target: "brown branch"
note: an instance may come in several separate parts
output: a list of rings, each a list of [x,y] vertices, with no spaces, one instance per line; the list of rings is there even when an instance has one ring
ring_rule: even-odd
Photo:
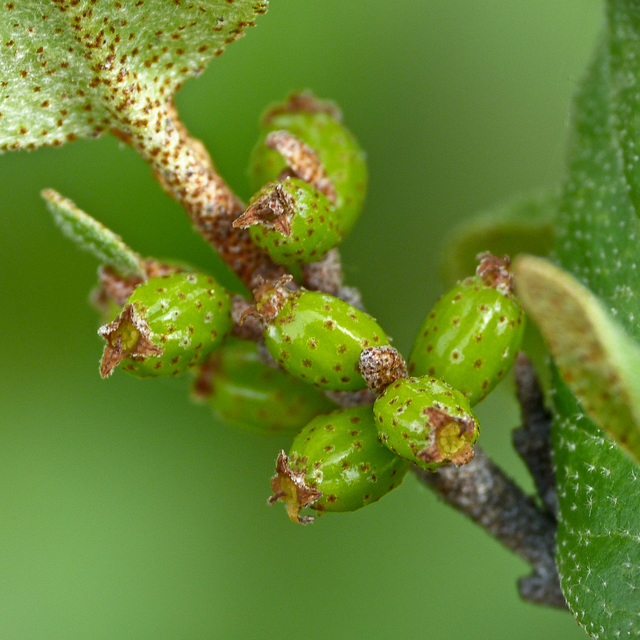
[[[449,465],[432,472],[415,469],[415,473],[422,482],[432,489],[446,502],[478,524],[507,548],[517,554],[533,567],[533,574],[521,580],[519,586],[522,598],[540,604],[562,608],[566,606],[559,584],[554,558],[556,523],[552,515],[542,510],[489,459],[482,449],[475,447],[475,456],[469,463],[460,467]]]

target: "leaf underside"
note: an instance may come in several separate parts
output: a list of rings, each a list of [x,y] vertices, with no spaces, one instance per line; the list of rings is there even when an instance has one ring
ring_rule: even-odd
[[[118,129],[133,135],[153,122],[150,113],[171,102],[173,95],[187,78],[199,75],[211,58],[221,54],[227,45],[239,37],[246,27],[252,26],[257,15],[266,13],[267,0],[122,0],[115,2],[92,0],[13,0],[0,4],[0,152],[12,149],[33,149],[46,145],[57,146],[80,137],[94,137],[110,129]]]
[[[558,234],[555,251],[559,263],[598,297],[606,310],[637,345],[640,339],[640,221],[637,213],[640,200],[640,166],[637,152],[640,134],[640,17],[635,0],[609,0],[607,7],[608,29],[577,99],[567,184],[564,188],[557,223]],[[561,584],[569,606],[579,622],[593,638],[640,637],[640,516],[638,466],[585,415],[566,386],[558,382],[555,397],[554,451],[560,506],[557,555]]]

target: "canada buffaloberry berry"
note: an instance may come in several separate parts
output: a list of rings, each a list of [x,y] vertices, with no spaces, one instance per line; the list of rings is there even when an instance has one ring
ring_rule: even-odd
[[[275,262],[289,266],[314,262],[339,243],[341,236],[333,208],[326,196],[303,180],[289,177],[283,180],[266,184],[252,199],[246,212],[234,222],[234,227],[249,228],[249,233],[254,243],[268,253]]]
[[[478,423],[465,396],[442,380],[428,377],[400,379],[389,385],[374,403],[374,415],[381,442],[393,452],[424,469],[434,469],[448,462],[460,465],[469,461],[473,456],[472,446],[477,439],[479,432]]]
[[[435,305],[421,327],[410,356],[408,367],[409,375],[429,375],[441,378],[463,393],[472,405],[481,401],[492,390],[514,363],[522,339],[524,328],[524,312],[514,293],[508,257],[498,258],[489,254],[482,254],[476,275],[462,281],[445,294]]]
[[[176,273],[149,279],[135,288],[119,316],[112,322],[99,328],[99,333],[106,341],[101,367],[101,375],[106,378],[121,361],[124,370],[141,377],[151,377],[175,375],[203,362],[210,353],[222,343],[232,326],[230,296],[210,275],[192,273]]]
[[[265,145],[265,139],[270,132],[286,130],[304,142],[317,154],[333,184],[336,195],[336,212],[340,223],[342,235],[346,236],[354,226],[363,207],[367,181],[365,155],[354,136],[343,124],[341,112],[334,103],[318,99],[310,93],[293,93],[283,103],[271,106],[262,117],[262,134],[251,155],[250,172],[253,190],[257,191],[263,184],[277,179],[286,168],[286,163],[279,153]]]
[[[338,410],[326,415],[318,416],[306,425],[293,441],[289,455],[282,450],[276,463],[276,474],[272,480],[273,495],[268,502],[284,501],[291,520],[298,523],[312,522],[313,517],[299,515],[301,509],[307,506],[317,511],[353,511],[376,501],[400,484],[409,467],[408,463],[392,453],[379,443],[371,406],[361,406],[356,408]]]
[[[267,348],[278,364],[291,374],[317,386],[330,390],[343,391],[364,389],[366,384],[358,368],[361,350],[367,347],[385,345],[390,342],[383,330],[371,316],[333,296],[319,292],[305,290],[285,291],[277,285],[257,295],[257,309],[265,322],[264,337]]]
[[[223,346],[203,366],[193,385],[194,395],[208,404],[215,417],[228,425],[263,435],[273,435],[281,433],[296,433],[316,415],[332,411],[336,406],[320,390],[293,377],[281,370],[263,363],[259,355],[257,345],[253,342],[234,339]]]

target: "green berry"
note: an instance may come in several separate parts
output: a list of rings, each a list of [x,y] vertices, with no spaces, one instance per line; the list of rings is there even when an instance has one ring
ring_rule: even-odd
[[[287,374],[281,370],[264,364],[259,355],[257,345],[249,341],[233,340],[217,351],[209,361],[202,366],[200,374],[194,383],[194,395],[205,400],[217,419],[228,425],[263,435],[275,435],[281,433],[296,433],[315,416],[335,409],[335,405],[319,390]]]
[[[354,136],[344,125],[340,111],[333,102],[319,100],[309,93],[296,93],[289,96],[285,102],[271,106],[263,116],[261,137],[251,153],[250,176],[254,193],[266,183],[277,179],[286,168],[286,163],[280,154],[266,145],[265,140],[268,134],[275,131],[286,130],[307,144],[317,155],[333,184],[336,196],[335,205],[343,236],[347,235],[354,226],[363,207],[367,183],[367,173],[365,155]]]
[[[360,352],[367,347],[387,345],[389,341],[383,330],[371,316],[333,296],[315,291],[300,290],[293,292],[276,289],[266,294],[257,305],[266,325],[264,331],[265,344],[276,362],[291,374],[317,386],[330,390],[345,391],[364,389],[367,385],[359,371]]]
[[[211,352],[219,346],[232,328],[231,301],[227,293],[210,275],[192,273],[177,273],[149,279],[135,288],[119,316],[112,323],[100,327],[99,334],[107,341],[101,365],[101,375],[107,377],[120,362],[124,370],[140,377],[151,377],[175,375],[203,362]]]
[[[288,514],[292,521],[299,523],[312,522],[313,516],[299,516],[301,508],[308,507],[320,512],[328,511],[343,512],[356,510],[378,500],[400,484],[410,466],[379,443],[371,406],[361,406],[356,408],[338,410],[326,415],[315,417],[294,439],[289,456],[282,451],[277,461],[276,474],[272,480],[273,496],[269,499],[272,504],[279,500],[285,502]]]
[[[421,327],[410,356],[408,368],[410,375],[429,375],[441,378],[463,393],[472,405],[477,404],[495,387],[513,365],[522,340],[524,328],[524,312],[513,291],[512,277],[508,270],[509,260],[506,255],[501,259],[489,254],[483,254],[476,275],[462,281],[443,296],[433,308]]]
[[[464,395],[443,381],[435,378],[422,377],[400,379],[389,385],[374,403],[374,415],[381,442],[395,454],[410,461],[424,469],[434,469],[448,462],[460,465],[469,461],[473,456],[472,446],[477,439],[479,432],[478,423]]]
[[[298,178],[290,177],[280,181],[269,183],[253,197],[246,212],[233,223],[235,227],[248,228],[252,241],[271,256],[275,262],[289,266],[314,262],[322,258],[325,253],[337,245],[342,238],[334,209],[326,196],[306,182]]]

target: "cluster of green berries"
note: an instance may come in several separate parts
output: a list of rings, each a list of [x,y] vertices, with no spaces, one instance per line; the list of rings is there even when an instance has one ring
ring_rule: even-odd
[[[106,342],[100,371],[105,378],[117,366],[140,378],[193,372],[193,396],[208,405],[219,421],[261,434],[296,434],[289,453],[279,452],[269,503],[283,501],[291,519],[302,524],[314,519],[300,513],[306,506],[316,511],[353,511],[376,501],[399,485],[412,464],[431,471],[445,464],[463,465],[471,459],[480,428],[472,408],[494,388],[513,364],[522,339],[525,315],[514,293],[508,258],[482,254],[475,274],[456,285],[437,302],[424,321],[407,362],[390,343],[390,339],[372,316],[339,297],[302,287],[291,275],[265,282],[254,291],[253,307],[245,300],[242,315],[235,313],[233,297],[212,277],[180,265],[134,284],[117,316],[98,330]],[[307,94],[295,94],[265,114],[261,137],[252,155],[251,174],[256,193],[233,226],[248,229],[251,240],[275,261],[299,275],[304,266],[318,262],[351,231],[363,205],[367,177],[364,155],[334,105]],[[253,341],[241,338],[241,327],[252,322],[257,328]],[[349,409],[347,398],[358,399]]]

